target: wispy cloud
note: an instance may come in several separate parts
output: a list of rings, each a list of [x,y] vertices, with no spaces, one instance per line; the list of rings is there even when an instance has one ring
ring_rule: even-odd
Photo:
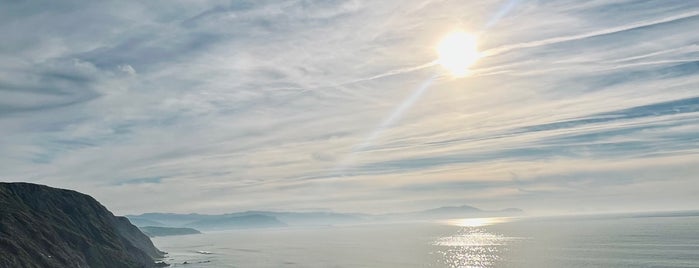
[[[528,210],[633,209],[689,208],[697,202],[699,151],[699,37],[691,31],[699,27],[699,7],[690,1],[472,1],[296,1],[192,1],[104,2],[64,1],[40,5],[27,2],[5,3],[0,11],[0,147],[0,179],[25,180],[89,192],[119,213],[154,211],[226,212],[241,209],[302,209],[322,206],[347,211],[407,210],[463,203],[487,207],[521,207]],[[471,77],[455,79],[435,64],[434,44],[446,33],[456,28],[480,33],[480,48],[486,56],[474,66]],[[415,97],[410,95],[433,76],[437,78]]]

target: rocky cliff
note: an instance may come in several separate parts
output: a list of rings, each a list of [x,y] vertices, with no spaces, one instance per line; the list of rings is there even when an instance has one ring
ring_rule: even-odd
[[[162,257],[163,253],[156,249],[150,240],[125,218],[115,216],[92,197],[75,191],[59,189],[28,183],[0,183],[0,267],[71,267],[108,268],[112,267],[127,268],[155,267],[154,259]]]

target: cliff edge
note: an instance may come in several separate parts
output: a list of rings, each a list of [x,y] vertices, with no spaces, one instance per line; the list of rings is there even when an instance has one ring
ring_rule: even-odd
[[[108,268],[112,267],[135,268],[143,268],[156,267],[154,259],[162,257],[164,253],[155,248],[150,239],[123,217],[116,217],[92,197],[75,191],[59,189],[41,185],[26,183],[0,183],[0,267],[45,267]]]

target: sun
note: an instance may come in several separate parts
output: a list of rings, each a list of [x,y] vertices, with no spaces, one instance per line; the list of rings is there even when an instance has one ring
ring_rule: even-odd
[[[452,73],[453,76],[462,77],[468,75],[469,69],[479,58],[479,53],[477,49],[477,37],[462,31],[456,31],[445,36],[440,42],[437,47],[438,58],[437,62]]]

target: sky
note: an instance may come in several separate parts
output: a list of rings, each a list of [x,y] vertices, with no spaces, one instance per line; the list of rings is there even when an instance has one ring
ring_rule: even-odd
[[[32,182],[87,192],[115,213],[170,212],[220,213],[254,209],[289,211],[396,212],[467,204],[486,209],[517,207],[532,213],[588,213],[614,211],[699,209],[699,33],[699,5],[696,1],[558,0],[425,0],[377,1],[348,0],[230,1],[28,1],[0,0],[0,180]],[[461,30],[476,35],[481,57],[465,77],[455,77],[435,63],[437,42],[449,32]]]

